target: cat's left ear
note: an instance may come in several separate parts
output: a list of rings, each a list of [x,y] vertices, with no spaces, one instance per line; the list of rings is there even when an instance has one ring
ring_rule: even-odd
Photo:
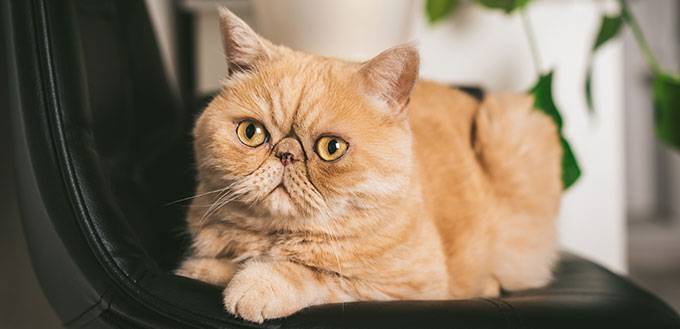
[[[267,40],[257,34],[242,20],[225,7],[221,7],[219,10],[221,30],[224,51],[231,72],[236,72],[249,70],[255,66],[258,62],[272,58],[277,48]]]
[[[417,51],[413,46],[407,44],[394,47],[383,52],[369,61],[362,64],[359,70],[363,90],[371,97],[375,98],[379,101],[383,102],[390,108],[391,114],[396,115],[403,113],[405,109],[412,91],[418,78],[419,66],[419,55]]]

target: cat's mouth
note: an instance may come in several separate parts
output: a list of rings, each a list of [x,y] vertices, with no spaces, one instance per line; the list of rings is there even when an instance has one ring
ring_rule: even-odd
[[[290,195],[283,182],[282,180],[278,185],[277,185],[267,194],[265,198],[268,198],[275,194],[283,193],[289,197],[290,197]]]
[[[250,192],[245,202],[257,203],[259,207],[266,209],[274,216],[283,216],[288,217],[293,216],[308,215],[312,213],[316,210],[324,209],[325,203],[322,197],[311,182],[307,177],[304,165],[298,162],[290,164],[284,168],[277,159],[264,165],[249,179],[252,183]]]
[[[282,180],[272,191],[273,192],[275,190],[280,189],[284,191],[286,193],[288,193],[288,191],[285,186]]]

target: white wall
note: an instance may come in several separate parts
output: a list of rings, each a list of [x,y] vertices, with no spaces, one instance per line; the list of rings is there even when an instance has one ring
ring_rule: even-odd
[[[599,14],[615,5],[613,0],[591,1],[554,0],[550,1],[534,1],[527,11],[536,32],[543,69],[555,68],[554,85],[555,100],[564,117],[565,132],[582,167],[582,178],[564,196],[559,222],[560,241],[564,248],[587,256],[617,271],[626,272],[625,228],[623,167],[622,46],[620,41],[610,42],[595,58],[593,87],[596,115],[591,117],[587,113],[583,90],[587,56],[599,25]],[[510,90],[519,91],[527,90],[534,82],[536,76],[519,16],[508,17],[499,12],[490,12],[469,4],[464,5],[454,16],[433,27],[428,26],[425,21],[422,2],[416,1],[411,32],[403,37],[403,41],[416,40],[422,56],[421,73],[422,77],[452,84],[478,85],[492,91]],[[198,87],[201,92],[218,88],[220,79],[226,74],[226,66],[223,61],[216,13],[202,1],[193,0],[187,3],[200,2],[202,6],[194,7],[201,15],[197,23],[198,43]],[[251,9],[245,8],[243,1],[222,1],[238,14],[244,12],[247,20],[257,28]],[[364,54],[364,48],[345,52],[345,57],[356,58],[352,54]],[[324,27],[308,26],[310,31]],[[290,15],[291,20],[300,18]]]

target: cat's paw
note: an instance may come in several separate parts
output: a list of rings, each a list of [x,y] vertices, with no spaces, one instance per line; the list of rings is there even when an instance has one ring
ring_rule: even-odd
[[[490,298],[494,298],[499,296],[500,294],[500,283],[494,278],[488,278],[481,293],[481,297]]]
[[[231,261],[226,259],[212,258],[188,258],[182,262],[181,266],[174,273],[178,275],[206,282],[215,285],[221,286],[225,287],[235,272],[235,264]]]
[[[299,286],[299,282],[292,282],[286,277],[291,277],[294,273],[282,273],[272,265],[268,263],[259,263],[255,262],[247,265],[233,277],[224,292],[224,303],[228,312],[253,322],[261,323],[266,319],[278,318],[290,315],[309,305],[309,298],[305,292],[295,287]]]

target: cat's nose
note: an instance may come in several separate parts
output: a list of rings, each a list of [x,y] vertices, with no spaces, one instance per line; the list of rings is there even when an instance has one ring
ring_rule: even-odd
[[[301,145],[296,138],[288,137],[283,139],[275,145],[273,152],[276,157],[280,159],[281,163],[285,166],[287,166],[293,162],[303,160],[303,156],[304,157]]]
[[[285,166],[289,165],[291,163],[295,160],[293,156],[293,154],[287,152],[282,154],[279,157],[281,161],[281,163]]]

